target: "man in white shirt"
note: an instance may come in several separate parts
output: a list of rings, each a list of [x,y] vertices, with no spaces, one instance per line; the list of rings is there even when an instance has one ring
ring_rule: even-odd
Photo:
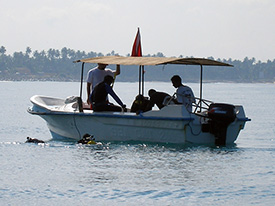
[[[87,103],[90,104],[89,97],[91,93],[97,84],[101,83],[104,79],[105,76],[109,75],[113,77],[113,78],[118,75],[120,74],[120,65],[117,65],[116,67],[116,71],[114,71],[108,68],[106,68],[107,64],[98,64],[98,66],[88,71],[87,78]]]
[[[181,104],[184,104],[187,110],[187,111],[192,112],[192,103],[195,103],[195,100],[193,92],[191,88],[187,86],[182,84],[181,76],[175,75],[171,78],[172,83],[175,88],[177,88],[176,92],[177,102]]]

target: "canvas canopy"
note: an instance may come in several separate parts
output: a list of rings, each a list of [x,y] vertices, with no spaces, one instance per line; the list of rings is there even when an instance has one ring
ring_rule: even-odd
[[[100,56],[102,57],[97,57],[78,60],[73,62],[76,62],[74,63],[81,62],[82,62],[81,80],[80,97],[81,99],[82,95],[83,74],[84,70],[84,63],[93,63],[104,64],[127,65],[139,65],[139,94],[144,94],[144,66],[151,65],[163,65],[170,64],[193,65],[199,65],[201,69],[200,76],[200,103],[202,100],[202,74],[203,66],[225,66],[232,67],[233,65],[209,59],[199,58],[187,58],[165,57],[134,57],[112,56]],[[200,105],[200,109],[202,105],[202,103],[201,102]]]
[[[129,65],[155,65],[176,64],[193,65],[216,66],[232,66],[232,65],[225,63],[209,59],[199,58],[186,58],[166,57],[133,57],[113,56],[101,56],[103,57],[98,57],[83,59],[75,61],[76,62],[91,63],[110,64]]]

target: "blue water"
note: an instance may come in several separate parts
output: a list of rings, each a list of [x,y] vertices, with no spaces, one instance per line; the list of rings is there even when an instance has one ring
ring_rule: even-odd
[[[31,105],[28,99],[35,94],[65,97],[79,94],[79,83],[49,82],[0,82],[1,115],[0,122],[0,205],[142,205],[275,205],[275,115],[274,111],[275,95],[275,84],[248,84],[208,83],[204,85],[204,98],[219,102],[226,102],[243,105],[247,116],[252,119],[241,132],[235,146],[223,148],[212,148],[204,146],[184,146],[132,143],[113,143],[105,142],[100,146],[82,146],[72,142],[53,141],[45,123],[40,117],[31,115],[26,112],[27,107]],[[129,107],[138,91],[138,85],[134,83],[121,83],[117,82],[114,89]],[[148,82],[145,89],[155,88],[172,94],[175,90],[170,83]],[[27,136],[44,140],[46,144],[24,144]],[[199,84],[190,83],[196,96],[198,96]]]

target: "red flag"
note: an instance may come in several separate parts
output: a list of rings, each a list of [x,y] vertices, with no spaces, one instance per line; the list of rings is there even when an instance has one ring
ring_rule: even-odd
[[[140,56],[138,57],[142,56],[141,41],[140,33],[139,31],[139,27],[135,38],[135,39],[132,50],[132,52],[131,56]]]

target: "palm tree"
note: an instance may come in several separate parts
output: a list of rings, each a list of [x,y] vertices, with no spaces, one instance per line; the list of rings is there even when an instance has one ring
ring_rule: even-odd
[[[6,50],[4,46],[1,46],[0,49],[0,54],[3,55],[6,53]]]

